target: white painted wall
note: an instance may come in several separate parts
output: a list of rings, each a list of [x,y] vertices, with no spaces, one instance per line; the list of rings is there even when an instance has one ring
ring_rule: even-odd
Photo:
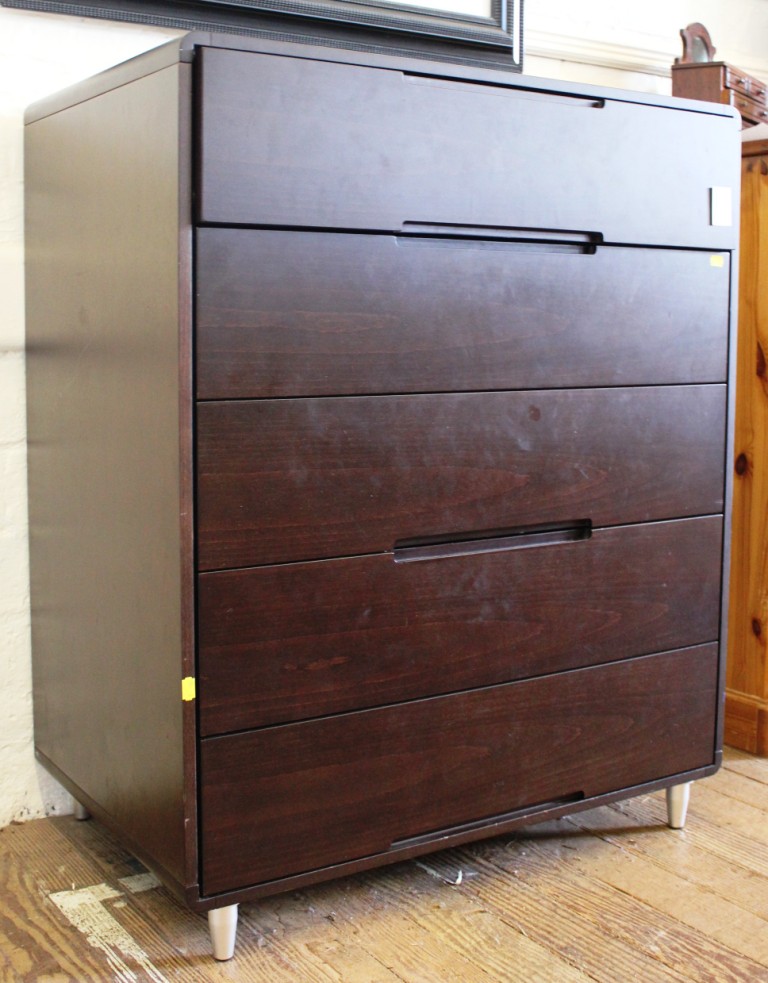
[[[0,827],[12,821],[71,809],[69,797],[33,763],[32,733],[25,458],[22,127],[23,109],[28,103],[160,43],[179,32],[152,28],[0,8],[0,679],[2,683],[2,708],[0,712]],[[611,0],[525,0],[525,74],[665,93],[670,92],[669,67],[681,48],[678,30],[696,19],[706,24],[718,49],[718,56],[768,81],[768,4],[763,0],[648,0],[636,4]]]
[[[632,3],[609,0],[526,0],[525,7],[525,74],[595,83],[664,94],[671,92],[670,65],[683,49],[678,30],[695,21],[705,24],[716,48],[715,59],[726,61],[768,81],[768,4],[761,0],[650,0]]]

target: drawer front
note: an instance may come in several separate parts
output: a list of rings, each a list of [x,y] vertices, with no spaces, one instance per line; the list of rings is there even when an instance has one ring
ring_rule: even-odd
[[[582,248],[494,241],[209,228],[198,231],[197,368],[198,397],[204,399],[657,384],[725,381],[726,373],[729,258],[705,252],[607,247],[588,254]]]
[[[200,222],[400,231],[415,223],[591,233],[613,242],[727,248],[735,244],[734,230],[710,226],[709,188],[738,185],[739,158],[733,118],[589,96],[576,97],[521,88],[518,80],[485,84],[415,75],[400,71],[202,48],[198,216]]]
[[[503,550],[415,562],[396,562],[391,554],[205,574],[199,578],[199,697],[201,734],[210,735],[493,684],[715,640],[718,636],[722,525],[720,516],[595,531],[591,539],[531,547],[511,538]]]
[[[725,83],[726,87],[746,95],[759,102],[765,100],[766,94],[766,85],[759,80],[739,71],[728,65],[725,72]]]
[[[752,98],[760,102],[764,102],[768,93],[765,83],[753,77],[750,77],[749,82],[749,93]]]
[[[723,502],[725,387],[707,386],[311,399],[200,403],[198,407],[198,525],[200,570],[389,551],[399,542],[436,537],[458,539],[530,525],[588,520],[599,526],[722,512]]]
[[[750,94],[750,78],[746,74],[742,73],[730,66],[724,66],[724,83],[725,87],[744,94]]]
[[[768,109],[764,102],[733,92],[731,102],[739,111],[743,118],[751,122],[756,123],[765,122],[768,118]]]
[[[395,849],[409,839],[439,833],[553,800],[595,796],[714,763],[718,647],[711,645],[464,693],[207,740],[201,743],[203,892],[212,894]]]

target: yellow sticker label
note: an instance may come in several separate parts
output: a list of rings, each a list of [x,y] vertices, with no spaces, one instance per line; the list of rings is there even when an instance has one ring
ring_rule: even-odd
[[[186,677],[181,680],[182,700],[185,701],[193,701],[196,696],[196,682],[194,677]]]
[[[714,254],[710,256],[710,265],[716,268],[720,268],[724,267],[725,263],[725,259],[723,255],[719,254]]]

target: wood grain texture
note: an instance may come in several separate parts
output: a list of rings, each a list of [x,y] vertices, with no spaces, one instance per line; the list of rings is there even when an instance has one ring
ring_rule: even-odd
[[[659,384],[725,381],[726,373],[729,260],[713,267],[708,252],[604,247],[591,254],[550,244],[544,247],[491,241],[204,228],[197,233],[197,392],[200,399]]]
[[[590,541],[400,565],[387,555],[206,574],[199,578],[200,659],[200,733],[209,735],[480,686],[716,640],[718,635],[722,519],[714,517],[596,531]]]
[[[725,701],[725,718],[724,741],[731,746],[764,756],[768,756],[768,704],[763,700],[741,693],[727,690]]]
[[[547,979],[569,981],[587,979],[580,971],[535,942],[504,918],[495,917],[487,908],[425,872],[425,865],[416,864],[361,878],[361,885],[372,910],[378,915],[385,915],[391,905],[399,901],[397,922],[390,922],[393,944],[404,954],[398,968],[406,980],[443,980],[460,979],[489,981],[507,979],[511,972],[517,978],[546,983]],[[347,893],[333,897],[334,915],[351,925],[358,920],[353,897]],[[434,941],[419,963],[422,934]],[[408,867],[409,890],[404,898],[402,875]]]
[[[395,842],[455,827],[570,796],[591,796],[710,764],[714,758],[713,740],[717,677],[717,646],[711,645],[449,696],[204,740],[201,745],[203,891],[211,894],[368,855],[385,854]]]
[[[387,551],[398,541],[436,536],[460,539],[473,534],[531,524],[589,519],[598,526],[722,512],[725,426],[725,387],[717,386],[662,388],[581,390],[200,403],[198,407],[198,563],[203,570]]]
[[[495,843],[485,844],[472,854],[472,868],[480,873],[497,867],[513,878],[521,898],[521,908],[530,914],[532,895],[546,884],[550,920],[559,905],[564,923],[571,925],[564,935],[569,943],[579,918],[586,922],[576,945],[582,947],[591,936],[593,949],[584,968],[591,968],[598,958],[593,948],[605,946],[602,956],[606,964],[614,960],[617,971],[622,953],[631,959],[627,946],[638,945],[645,956],[632,969],[640,978],[679,979],[710,979],[732,983],[749,980],[754,972],[759,980],[765,979],[765,950],[761,954],[760,919],[752,917],[742,909],[650,861],[635,846],[637,840],[657,833],[661,816],[655,802],[646,799],[646,813],[653,811],[654,825],[631,829],[623,823],[619,807],[600,814],[593,833],[588,818],[556,824],[550,823],[523,831],[505,848]],[[579,841],[585,828],[598,837],[615,817],[614,852],[587,860],[591,875],[585,876]],[[538,924],[534,930],[536,939],[553,928]],[[619,864],[616,855],[623,850],[629,854],[630,862]],[[469,885],[483,895],[483,882],[477,879]],[[462,850],[454,863],[470,859]],[[558,885],[555,861],[560,863],[561,879]],[[492,882],[489,893],[496,896],[497,888]],[[438,863],[435,868],[440,873],[446,868]],[[719,916],[717,926],[712,920],[716,911]],[[603,932],[610,942],[602,941]]]
[[[208,955],[205,920],[181,907],[160,887],[131,893],[120,879],[140,874],[141,868],[98,823],[76,823],[69,817],[35,821],[0,830],[0,979],[9,983],[114,979],[115,969],[48,898],[50,893],[107,885],[116,895],[101,905],[127,932],[163,980],[246,983],[315,983],[319,980],[492,983],[606,983],[635,978],[657,982],[715,980],[719,983],[764,983],[768,978],[765,923],[768,918],[768,871],[764,844],[753,836],[764,827],[768,804],[768,761],[729,750],[721,772],[694,787],[686,832],[669,832],[662,794],[644,796],[415,861],[242,905],[237,952],[231,964],[218,964]],[[762,818],[730,807],[747,799]],[[150,978],[135,963],[127,962],[140,981]]]
[[[457,851],[428,861],[419,880],[422,890],[428,890],[429,880],[442,882],[439,896],[445,909],[446,934],[471,934],[471,924],[486,917],[492,927],[497,918],[509,930],[523,934],[531,943],[560,959],[573,972],[583,973],[590,979],[632,978],[633,974],[642,974],[642,979],[659,983],[668,983],[685,979],[615,933],[595,919],[589,894],[581,911],[577,912],[561,901],[560,893],[550,881],[547,886],[552,893],[539,896],[528,888],[519,868],[512,875],[505,869],[503,875],[513,887],[515,901],[509,905],[505,903],[504,890],[496,873],[501,868],[485,861],[485,856]],[[462,894],[463,906],[457,911],[451,897],[457,890],[451,886],[460,872],[467,885]],[[500,966],[500,979],[524,980],[508,962],[506,970]],[[510,859],[519,851],[527,855],[527,847],[518,848],[515,840],[507,842],[506,852]],[[492,952],[498,957],[503,953],[489,940]],[[558,920],[553,919],[553,910],[558,910]]]
[[[739,161],[735,119],[590,96],[550,94],[515,83],[482,85],[451,80],[448,66],[439,66],[440,77],[294,58],[259,58],[247,52],[203,48],[200,127],[201,156],[198,215],[201,222],[398,231],[407,223],[443,223],[536,230],[551,229],[599,234],[611,242],[725,248],[734,246],[734,229],[712,227],[709,221],[709,187],[737,186]],[[557,149],[553,153],[552,134],[557,134]]]
[[[190,528],[180,529],[179,488],[191,478],[181,467],[180,452],[179,313],[179,128],[180,73],[177,65],[33,123],[27,126],[27,339],[31,580],[36,746],[74,787],[84,790],[123,831],[181,883],[185,882],[182,713],[179,693],[183,640],[191,644],[189,632],[182,633],[182,593],[194,586],[182,577],[182,542],[189,549]]]
[[[747,158],[755,156],[762,156],[768,153],[768,140],[750,140],[742,144],[742,174],[744,169],[744,163]]]
[[[766,783],[768,774],[765,767],[766,763],[758,757],[744,753],[736,749],[730,748],[727,749],[728,765],[729,769],[737,774],[750,780],[749,782]]]
[[[760,721],[768,712],[768,665],[766,661],[766,639],[768,635],[768,467],[768,370],[765,363],[768,350],[768,305],[766,301],[765,263],[768,252],[768,156],[746,157],[743,163],[741,211],[741,250],[739,292],[739,335],[736,390],[734,476],[728,655],[726,684],[728,696],[725,724],[729,742],[743,748],[768,754],[768,748]]]
[[[756,878],[767,874],[768,866],[758,850],[752,863],[732,849],[727,857],[714,848],[722,829],[709,820],[706,804],[698,800],[696,783],[685,833],[685,849],[681,850],[675,838],[658,836],[659,827],[666,819],[662,801],[656,797],[643,796],[622,802],[609,809],[573,815],[560,828],[573,829],[573,837],[595,835],[618,848],[623,844],[633,857],[640,855],[647,865],[643,878],[644,885],[663,880],[669,885],[670,876],[683,883],[678,895],[698,893],[696,908],[701,904],[702,894],[719,907],[730,909],[730,919],[718,917],[709,925],[709,932],[723,931],[722,938],[745,954],[765,959],[765,943],[758,919],[768,919],[768,893],[755,889]],[[718,774],[716,786],[738,792],[753,783],[733,775],[729,769],[726,751],[726,764]],[[669,899],[672,892],[659,891],[659,896],[649,899],[660,904]],[[536,838],[540,844],[552,826],[542,823],[542,836]],[[751,939],[741,935],[740,926],[746,925]],[[725,833],[732,836],[731,846],[738,842],[739,833]],[[765,806],[765,792],[761,789],[760,803]],[[667,912],[679,918],[682,906],[676,912]],[[636,897],[637,887],[628,892]],[[531,834],[536,835],[536,827],[531,827]],[[570,854],[560,851],[566,859]]]
[[[677,97],[714,102],[729,103],[729,93],[727,89],[727,77],[725,64],[720,62],[712,62],[708,64],[695,64],[673,65],[672,70],[672,94]]]

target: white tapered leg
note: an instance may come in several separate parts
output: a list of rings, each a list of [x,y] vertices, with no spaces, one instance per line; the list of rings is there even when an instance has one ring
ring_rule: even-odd
[[[223,961],[231,959],[234,953],[238,916],[238,904],[233,904],[228,906],[210,910],[208,914],[208,921],[214,958],[218,960]]]
[[[84,806],[76,800],[74,800],[74,805],[73,814],[75,819],[82,821],[90,819],[90,814],[86,807]]]
[[[666,792],[668,817],[668,825],[674,829],[684,829],[689,801],[692,782],[688,782],[667,788]]]

